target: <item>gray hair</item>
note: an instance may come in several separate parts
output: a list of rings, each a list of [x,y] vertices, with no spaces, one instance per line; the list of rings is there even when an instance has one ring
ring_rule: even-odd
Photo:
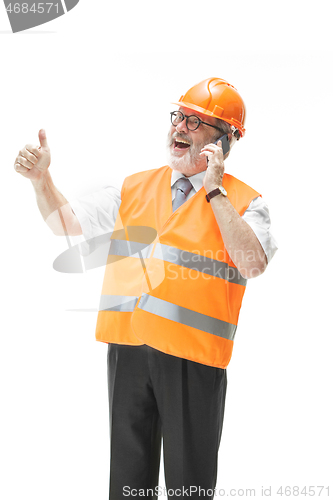
[[[237,140],[239,140],[240,136],[240,133],[237,128],[222,120],[216,118],[216,122],[215,125],[224,133],[226,133],[232,135]]]

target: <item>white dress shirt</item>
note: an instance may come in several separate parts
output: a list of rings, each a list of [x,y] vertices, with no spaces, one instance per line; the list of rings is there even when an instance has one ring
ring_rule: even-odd
[[[121,201],[121,194],[119,190],[111,186],[107,186],[99,190],[74,200],[68,201],[71,207],[78,219],[82,229],[84,239],[88,240],[95,237],[112,231],[115,223]],[[257,197],[252,201],[242,217],[249,225],[256,235],[266,255],[269,262],[277,250],[277,244],[274,238],[270,232],[270,219],[268,207],[261,197]],[[203,182],[205,171],[204,171],[187,178],[191,181],[193,187],[187,196],[187,200],[203,187]],[[178,178],[183,177],[180,172],[173,170],[171,177],[171,185],[172,201],[175,197],[175,193],[176,189],[174,185]]]

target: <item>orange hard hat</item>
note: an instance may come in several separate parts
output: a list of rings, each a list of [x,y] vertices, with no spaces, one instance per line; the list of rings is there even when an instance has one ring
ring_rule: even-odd
[[[236,88],[223,79],[215,78],[209,78],[197,84],[188,90],[185,95],[181,96],[178,102],[173,104],[185,107],[212,117],[220,119],[239,129],[240,136],[244,136],[245,130],[244,126],[245,120],[245,105]]]

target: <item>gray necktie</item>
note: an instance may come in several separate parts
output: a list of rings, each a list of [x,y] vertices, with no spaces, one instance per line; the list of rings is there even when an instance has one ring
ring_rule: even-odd
[[[180,207],[185,201],[187,196],[191,190],[192,186],[191,182],[186,178],[182,177],[183,178],[178,179],[175,184],[176,188],[176,195],[174,199],[172,204],[173,210],[174,211]]]

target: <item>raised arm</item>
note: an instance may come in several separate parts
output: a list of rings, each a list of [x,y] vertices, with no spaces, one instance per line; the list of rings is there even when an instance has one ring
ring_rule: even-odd
[[[39,130],[39,136],[40,146],[33,145],[29,144],[21,149],[15,161],[14,167],[17,172],[30,180],[34,188],[36,196],[37,204],[43,218],[51,229],[56,235],[65,235],[76,236],[82,234],[82,229],[78,220],[65,197],[59,192],[53,183],[49,170],[51,160],[50,149],[47,142],[46,135],[44,130]]]
[[[253,230],[234,208],[227,197],[222,195],[214,197],[211,201],[211,207],[213,211],[223,239],[225,247],[230,257],[244,278],[253,278],[258,276],[264,272],[267,266],[268,261],[264,251],[260,243]],[[222,185],[222,179],[224,171],[224,158],[221,140],[216,144],[209,144],[202,148],[200,155],[204,155],[209,158],[209,162],[204,180],[204,186],[207,193]]]

